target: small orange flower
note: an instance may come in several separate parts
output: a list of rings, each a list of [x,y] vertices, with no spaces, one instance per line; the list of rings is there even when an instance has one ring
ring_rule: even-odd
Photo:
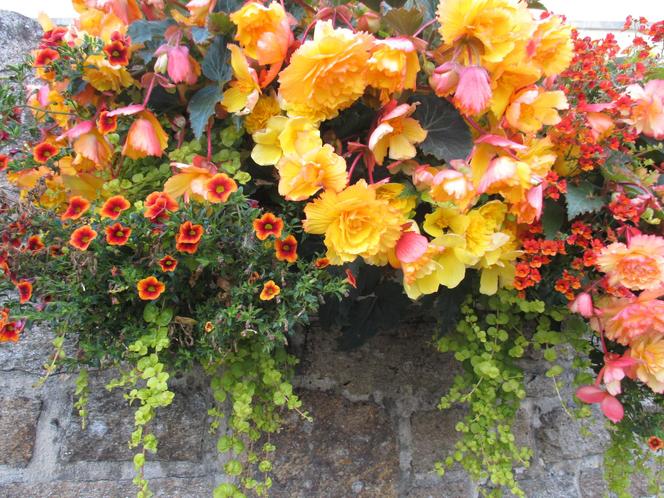
[[[33,235],[28,238],[27,245],[27,250],[37,252],[43,249],[45,246],[40,236],[38,235]]]
[[[294,263],[298,259],[297,252],[297,242],[294,236],[290,235],[282,240],[275,240],[275,246],[276,258],[281,261],[286,261],[290,263]]]
[[[349,267],[345,271],[347,277],[347,281],[353,288],[357,288],[357,281],[355,276]]]
[[[212,332],[214,329],[215,328],[213,323],[209,321],[205,323],[204,328],[205,332],[208,333]]]
[[[191,254],[195,254],[197,252],[199,244],[197,243],[176,242],[176,249],[180,252]]]
[[[3,325],[0,329],[0,342],[18,342],[20,335],[20,330],[16,322],[10,322]]]
[[[72,233],[70,237],[69,244],[77,249],[82,250],[87,250],[92,241],[96,238],[97,232],[90,227],[88,224],[77,229]]]
[[[268,280],[270,281],[265,282],[262,290],[259,296],[261,300],[271,300],[280,294],[280,287],[272,280]]]
[[[50,48],[45,48],[38,51],[35,57],[34,66],[37,67],[42,67],[48,65],[60,57],[59,53],[55,50]]]
[[[8,168],[9,161],[9,157],[8,156],[4,154],[0,154],[0,173]]]
[[[106,240],[109,245],[113,245],[120,246],[126,244],[131,234],[132,228],[126,227],[119,223],[115,223],[114,225],[106,227],[105,231],[106,235]]]
[[[19,304],[23,304],[27,302],[31,299],[32,295],[33,288],[31,283],[24,280],[16,283],[16,287],[19,293]]]
[[[190,221],[186,221],[180,225],[178,234],[176,238],[176,243],[195,244],[199,243],[204,232],[203,226],[198,224],[194,225]]]
[[[256,236],[260,240],[264,240],[271,235],[277,238],[281,237],[282,230],[284,225],[282,220],[271,213],[266,213],[253,221],[253,226]]]
[[[117,116],[108,116],[108,111],[102,111],[97,119],[97,128],[100,133],[104,135],[116,131],[117,127]]]
[[[129,62],[129,51],[127,46],[121,41],[114,41],[104,46],[103,50],[106,54],[109,62],[114,65],[119,65],[126,66]]]
[[[161,282],[154,276],[151,276],[146,278],[139,281],[137,285],[138,292],[140,299],[145,300],[156,300],[165,290],[165,284]]]
[[[70,219],[74,220],[78,219],[88,210],[90,206],[90,202],[86,199],[80,196],[74,196],[69,199],[69,203],[67,208],[61,216],[62,220]]]
[[[129,201],[121,195],[118,195],[108,198],[102,207],[100,214],[102,218],[110,218],[114,220],[118,218],[123,211],[129,209],[130,205]]]
[[[664,449],[664,441],[660,438],[656,436],[651,436],[648,440],[648,445],[652,451],[658,451],[662,449]]]
[[[178,264],[178,261],[170,255],[166,255],[158,261],[158,262],[163,272],[174,272]]]
[[[33,147],[33,155],[34,159],[37,163],[44,164],[50,159],[57,154],[59,150],[56,146],[49,142],[42,142]]]
[[[62,247],[56,245],[48,246],[50,247],[48,248],[50,257],[59,257],[63,255]]]
[[[236,182],[234,180],[224,173],[217,173],[206,183],[206,199],[212,203],[221,203],[226,202],[232,193],[238,190]]]
[[[144,204],[146,208],[144,216],[152,221],[160,221],[168,218],[170,212],[174,212],[178,210],[178,203],[171,196],[164,192],[152,192],[146,199]]]
[[[330,260],[325,257],[321,257],[323,258],[318,258],[314,263],[315,267],[319,269],[323,269],[329,266],[330,264]]]

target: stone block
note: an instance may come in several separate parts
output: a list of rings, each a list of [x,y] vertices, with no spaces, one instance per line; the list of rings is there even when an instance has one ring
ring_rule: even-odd
[[[43,374],[43,365],[48,362],[54,350],[52,343],[53,335],[50,330],[45,327],[34,325],[23,332],[20,339],[17,343],[6,343],[0,344],[0,368],[3,372],[14,371],[21,371],[33,374],[39,375]]]
[[[449,472],[437,482],[419,483],[406,490],[404,494],[404,498],[469,498],[475,496],[474,487],[468,477],[462,474]]]
[[[338,395],[318,392],[305,391],[300,394],[304,407],[313,418],[313,422],[306,422],[296,415],[290,416],[281,432],[272,436],[270,440],[277,448],[274,462],[273,485],[269,495],[273,498],[337,498],[342,497],[387,498],[396,497],[399,477],[399,464],[396,433],[385,411],[373,402],[351,402]]]
[[[59,457],[62,462],[92,461],[124,461],[133,459],[133,450],[129,449],[127,443],[133,430],[134,410],[123,397],[123,392],[121,388],[108,392],[104,387],[112,375],[107,372],[102,374],[90,376],[90,394],[88,406],[89,414],[86,429],[81,429],[81,421],[77,414],[73,413],[65,429]],[[171,389],[176,393],[172,404],[157,411],[157,416],[150,427],[159,440],[157,455],[148,456],[148,460],[177,461],[200,461],[203,457],[205,446],[205,439],[211,437],[208,432],[207,401],[206,385],[203,377],[191,375],[179,381],[171,381]]]
[[[464,409],[460,407],[453,407],[446,411],[434,410],[413,413],[411,420],[412,444],[412,468],[415,473],[433,473],[435,462],[443,459],[454,450],[454,446],[460,435],[455,429],[455,425],[464,417]]]
[[[5,397],[0,398],[0,464],[16,467],[24,467],[28,465],[33,455],[37,430],[37,426],[41,411],[42,401],[22,396],[9,398]]]
[[[589,468],[580,470],[578,482],[582,498],[604,498],[608,492],[608,488],[605,480],[603,476],[603,468]]]
[[[0,69],[9,65],[13,65],[22,61],[22,57],[29,54],[29,51],[37,47],[42,31],[38,22],[34,20],[17,13],[9,11],[0,11]]]

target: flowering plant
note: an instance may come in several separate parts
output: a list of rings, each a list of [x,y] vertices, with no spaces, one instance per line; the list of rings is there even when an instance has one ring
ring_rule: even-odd
[[[514,480],[513,462],[528,462],[528,449],[517,448],[509,429],[524,391],[518,360],[528,347],[544,350],[544,361],[556,362],[556,346],[571,344],[577,351],[578,384],[586,384],[592,366],[597,380],[576,390],[579,401],[596,404],[624,433],[663,438],[662,412],[643,414],[644,401],[661,409],[664,386],[664,246],[660,178],[664,132],[664,85],[655,48],[661,44],[663,23],[628,22],[639,34],[623,53],[611,36],[600,42],[582,38],[561,18],[517,0],[460,0],[348,3],[193,1],[74,1],[79,17],[69,28],[42,19],[45,32],[30,61],[40,81],[37,85],[2,87],[0,128],[7,139],[27,133],[28,143],[8,151],[0,163],[27,202],[3,207],[8,217],[0,257],[8,288],[19,291],[19,304],[2,312],[2,340],[15,342],[29,319],[64,318],[77,333],[81,364],[132,361],[135,367],[121,376],[117,385],[146,384],[128,394],[141,405],[132,444],[143,447],[135,461],[138,470],[156,443],[144,429],[157,407],[170,403],[165,365],[181,369],[196,361],[218,377],[217,399],[234,398],[232,429],[254,440],[278,426],[278,415],[262,405],[300,407],[284,374],[292,362],[282,349],[288,333],[318,308],[320,294],[339,322],[361,336],[355,299],[367,319],[407,304],[395,282],[424,310],[440,310],[446,325],[438,349],[454,351],[467,368],[440,407],[463,401],[472,407],[455,456],[474,477],[522,494]],[[265,495],[271,481],[258,482],[237,459],[225,469],[247,489]],[[237,434],[222,440],[225,449],[244,448]],[[219,496],[234,496],[240,489],[230,484],[219,487]],[[553,363],[547,374],[555,379],[565,368]],[[341,307],[338,299],[346,285],[353,286]],[[28,73],[23,66],[14,68],[16,82]],[[25,107],[35,122],[20,122]],[[137,481],[144,496],[148,486],[140,474]],[[502,409],[488,408],[499,397]],[[250,450],[246,462],[259,460]]]

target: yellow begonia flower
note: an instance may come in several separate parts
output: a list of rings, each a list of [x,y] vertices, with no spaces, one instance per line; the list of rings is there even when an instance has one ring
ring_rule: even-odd
[[[253,59],[259,60],[259,64],[270,64],[277,61],[271,60],[263,60],[268,49],[275,44],[274,34],[284,32],[284,24],[287,31],[288,25],[287,15],[283,7],[280,3],[273,1],[267,7],[258,2],[251,1],[246,3],[238,10],[230,14],[230,19],[237,27],[235,38],[244,49],[247,55]]]
[[[313,39],[306,42],[292,54],[288,67],[281,72],[279,78],[280,87],[279,91],[286,104],[286,109],[290,115],[307,117],[312,121],[317,122],[335,117],[339,111],[352,105],[364,92],[366,85],[366,72],[369,53],[374,39],[366,33],[353,33],[350,29],[340,28],[335,29],[330,21],[318,21],[315,26]]]
[[[341,264],[352,261],[361,256],[368,264],[381,265],[387,264],[389,252],[394,249],[401,235],[402,226],[406,219],[399,210],[394,207],[385,199],[377,199],[375,187],[368,185],[363,179],[338,193],[330,190],[322,193],[320,197],[309,203],[305,208],[306,218],[303,223],[306,232],[325,236],[324,241],[327,248],[327,256],[332,264]]]
[[[261,92],[256,71],[250,67],[244,54],[238,46],[229,44],[228,47],[231,52],[231,64],[235,78],[230,84],[230,88],[225,91],[223,95],[222,104],[228,112],[243,115],[249,114],[257,103]]]
[[[244,125],[245,129],[251,134],[255,133],[266,128],[269,119],[280,114],[280,107],[276,98],[272,95],[261,95],[250,114],[245,118]]]
[[[308,119],[299,117],[291,118],[283,116],[274,116],[267,121],[266,128],[252,135],[255,145],[251,154],[252,159],[259,165],[275,165],[284,154],[293,154],[303,156],[309,151],[318,149],[323,145],[318,128]]]
[[[475,267],[481,271],[480,284],[480,293],[488,295],[492,295],[496,293],[499,286],[506,287],[512,287],[515,276],[515,268],[514,263],[516,259],[521,253],[517,248],[517,240],[514,229],[503,228],[499,237],[494,237],[494,247],[486,252],[482,258],[478,261]]]
[[[636,339],[632,344],[628,352],[629,356],[637,360],[638,362],[635,368],[636,377],[647,385],[654,391],[658,393],[664,393],[664,336],[652,334],[643,336]]]
[[[379,119],[378,125],[370,135],[368,146],[372,151],[378,164],[382,164],[389,150],[389,158],[395,160],[402,160],[414,158],[417,152],[414,145],[425,140],[428,132],[422,128],[418,121],[413,118],[409,117],[415,110],[415,104],[403,104],[398,106],[389,105],[384,113]]]
[[[124,67],[112,65],[103,55],[90,55],[85,59],[83,74],[83,80],[89,83],[97,90],[102,92],[111,90],[117,92],[122,88],[130,87],[135,81]]]
[[[309,150],[302,155],[290,154],[283,156],[276,166],[280,176],[278,187],[279,194],[291,201],[298,201],[307,199],[321,189],[330,190],[336,192],[343,190],[347,183],[346,164],[344,158],[336,154],[331,145],[326,144],[321,147]]]
[[[544,91],[537,87],[530,87],[522,90],[513,96],[505,114],[508,123],[514,128],[524,133],[533,134],[537,132],[545,125],[554,125],[559,123],[561,119],[557,111],[569,108],[565,95],[562,91]]]
[[[417,203],[417,196],[413,195],[403,195],[405,189],[404,185],[399,183],[386,183],[384,184],[380,184],[376,189],[376,197],[379,199],[386,199],[390,204],[398,209],[408,218],[415,208]]]
[[[78,23],[78,27],[79,31],[101,38],[104,42],[109,43],[114,32],[118,32],[122,34],[126,33],[128,25],[113,13],[91,8],[87,8],[79,14]]]
[[[534,22],[525,2],[518,0],[441,0],[437,12],[440,25],[439,31],[445,44],[457,46],[459,42],[467,43],[471,48],[471,52],[477,53],[483,63],[497,63],[504,59],[514,48],[519,41],[529,39],[535,28]],[[473,63],[479,63],[476,59]]]
[[[539,22],[531,40],[528,45],[528,49],[532,56],[533,62],[539,66],[545,76],[553,76],[562,73],[569,65],[573,56],[573,44],[571,38],[572,27],[564,22],[560,16],[552,15],[540,21]]]
[[[376,41],[368,63],[367,81],[368,85],[381,90],[381,100],[385,103],[389,101],[390,94],[408,89],[414,90],[416,86],[416,78],[420,68],[417,51],[412,41],[405,38],[390,38]]]

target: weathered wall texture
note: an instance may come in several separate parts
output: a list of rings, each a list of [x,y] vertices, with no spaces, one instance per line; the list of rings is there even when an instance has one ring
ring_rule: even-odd
[[[274,440],[278,448],[275,464],[273,496],[280,498],[377,498],[476,497],[478,491],[461,470],[450,472],[442,480],[431,471],[435,461],[453,447],[459,408],[442,414],[434,405],[451,384],[455,366],[448,356],[437,354],[430,343],[431,326],[410,324],[391,334],[379,334],[362,347],[350,353],[337,352],[335,333],[314,327],[300,346],[302,361],[296,382],[306,408],[315,419],[310,423],[293,416]],[[66,374],[53,375],[42,388],[33,388],[50,353],[50,335],[37,328],[26,333],[18,345],[0,345],[0,494],[4,498],[113,498],[133,496],[131,453],[126,445],[131,429],[132,413],[119,392],[108,393],[103,387],[109,373],[93,374],[88,427],[83,431],[73,408],[74,378]],[[528,394],[518,421],[518,438],[536,450],[532,468],[519,470],[520,482],[530,497],[585,498],[604,496],[605,488],[601,475],[601,451],[606,437],[583,438],[576,423],[564,414],[551,381],[534,362],[528,365]],[[215,483],[222,482],[221,461],[215,451],[215,438],[209,435],[206,409],[211,395],[203,376],[195,375],[175,381],[175,404],[160,413],[156,431],[161,443],[156,458],[146,464],[146,474],[157,497],[192,498],[210,496]],[[36,44],[38,28],[34,22],[13,13],[0,12],[0,65],[17,61],[18,55]]]

